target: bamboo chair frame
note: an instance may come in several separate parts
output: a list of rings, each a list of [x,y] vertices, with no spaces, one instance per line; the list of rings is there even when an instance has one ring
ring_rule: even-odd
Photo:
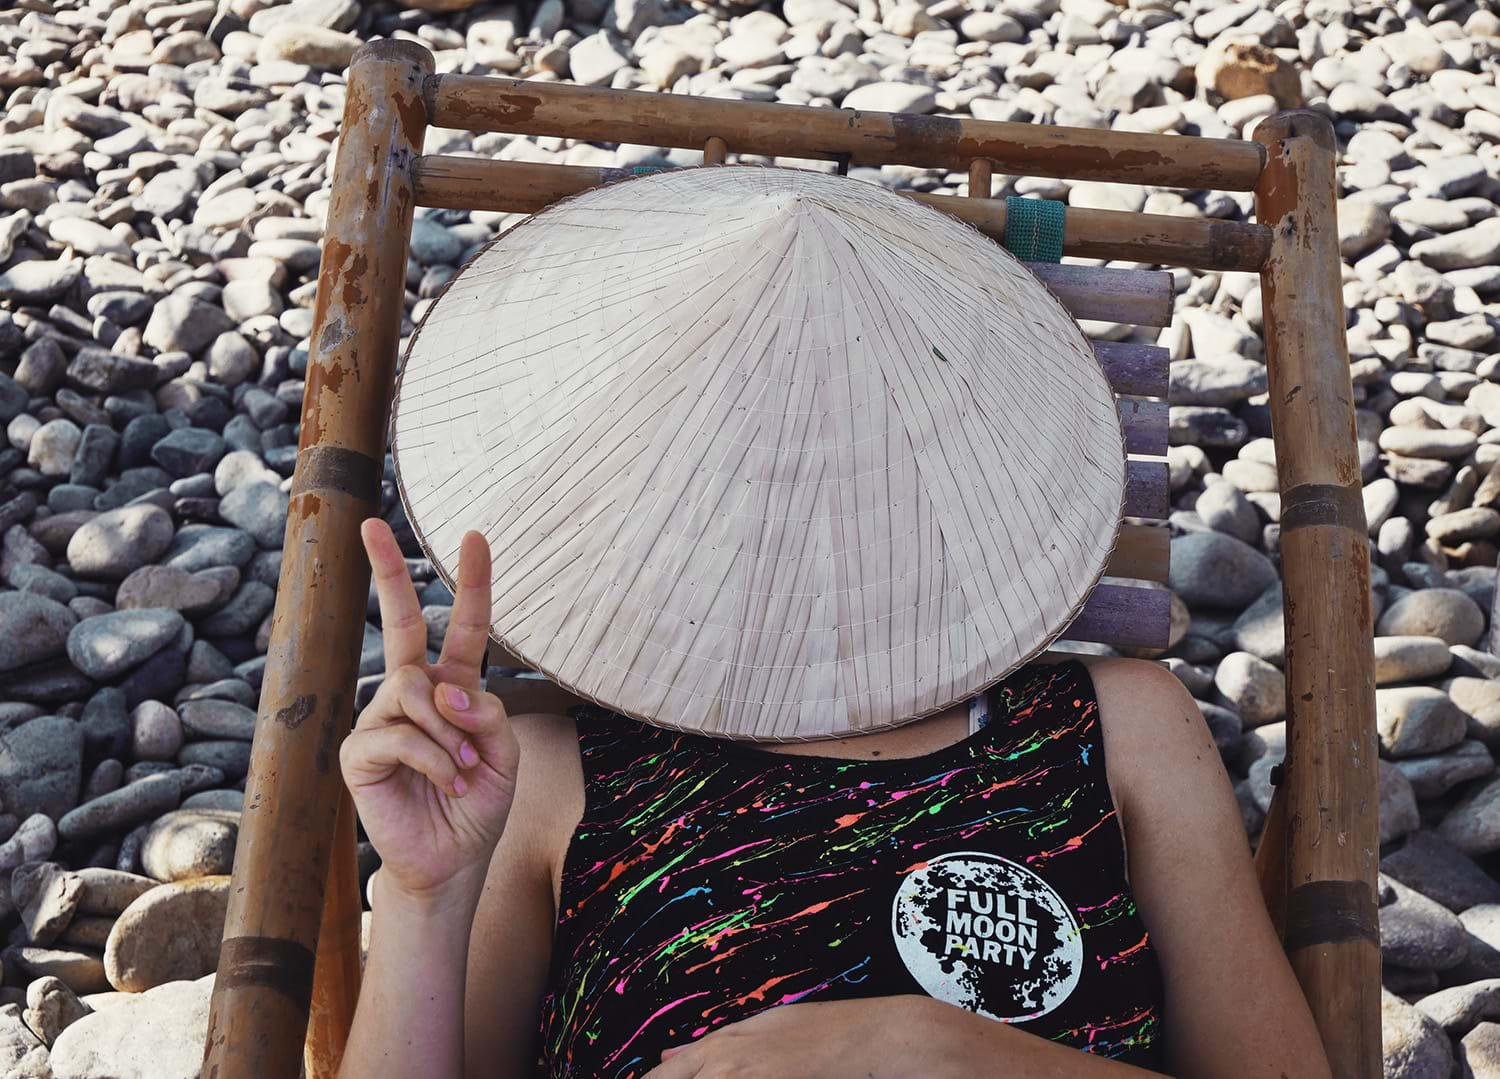
[[[353,855],[355,818],[336,766],[337,747],[350,726],[369,575],[356,535],[361,521],[377,512],[414,206],[530,211],[628,172],[421,155],[428,126],[703,149],[709,164],[736,153],[969,170],[975,193],[988,194],[991,172],[1254,192],[1258,224],[1079,209],[1068,213],[1064,254],[1261,274],[1271,413],[1280,478],[1288,718],[1287,755],[1256,858],[1262,889],[1339,1079],[1373,1079],[1380,1074],[1380,961],[1375,894],[1379,849],[1369,563],[1335,220],[1335,137],[1328,119],[1305,110],[1279,113],[1260,123],[1251,142],[826,109],[588,88],[563,84],[435,74],[432,54],[411,42],[383,41],[364,46],[352,61],[328,215],[282,569],[206,1048],[205,1074],[218,1079],[335,1075],[351,1019],[359,978],[359,894]],[[991,234],[1004,233],[1004,202],[919,194]],[[1124,347],[1115,356],[1140,393],[1165,393],[1159,379]],[[1154,480],[1142,496],[1165,512],[1166,489]]]

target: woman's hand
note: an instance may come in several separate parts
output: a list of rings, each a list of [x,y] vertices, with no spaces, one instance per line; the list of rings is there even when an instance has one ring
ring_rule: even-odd
[[[902,1079],[943,1074],[934,1066],[944,1054],[941,1009],[959,1011],[925,996],[909,995],[780,1005],[722,1027],[692,1043],[664,1051],[662,1063],[646,1075],[645,1079],[784,1079],[790,1075],[805,1079]]]
[[[381,613],[386,666],[385,679],[342,746],[341,769],[368,837],[381,856],[383,887],[395,887],[415,899],[436,899],[454,887],[477,895],[491,856],[505,826],[515,788],[519,750],[501,701],[482,690],[491,610],[489,549],[482,535],[470,531],[464,538],[460,555],[459,584],[440,660],[427,663],[427,632],[419,602],[394,535],[384,521],[366,520],[361,532],[372,567]]]

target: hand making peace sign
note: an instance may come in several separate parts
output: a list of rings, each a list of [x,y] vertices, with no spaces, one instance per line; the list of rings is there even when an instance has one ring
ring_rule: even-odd
[[[384,681],[341,748],[341,769],[368,837],[382,857],[382,870],[396,886],[413,895],[433,894],[462,877],[482,876],[505,826],[515,788],[519,749],[501,701],[482,689],[491,609],[490,551],[482,535],[470,531],[462,541],[456,598],[441,655],[436,664],[427,662],[427,632],[420,605],[395,537],[384,520],[366,520],[361,533],[373,571],[381,614],[386,670]]]

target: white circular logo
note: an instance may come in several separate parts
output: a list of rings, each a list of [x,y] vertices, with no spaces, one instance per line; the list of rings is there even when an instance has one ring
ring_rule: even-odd
[[[910,973],[929,995],[1003,1022],[1025,1022],[1054,1010],[1070,995],[1080,979],[1083,953],[1080,931],[1071,910],[1041,877],[1011,860],[981,852],[954,852],[937,857],[906,875],[893,901],[892,929],[897,949]]]

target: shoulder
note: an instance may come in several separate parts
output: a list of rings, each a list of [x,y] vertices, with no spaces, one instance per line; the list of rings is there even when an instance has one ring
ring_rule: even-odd
[[[584,780],[580,759],[577,724],[571,717],[547,713],[528,713],[510,717],[521,753],[515,798],[507,830],[515,828],[537,868],[550,873],[556,869],[568,840],[582,815],[584,804]]]
[[[1145,796],[1165,788],[1184,800],[1191,800],[1195,792],[1190,788],[1196,779],[1215,788],[1227,781],[1211,733],[1194,698],[1166,666],[1152,661],[1113,657],[1081,657],[1095,690],[1110,781],[1128,815],[1130,802],[1139,805]]]

